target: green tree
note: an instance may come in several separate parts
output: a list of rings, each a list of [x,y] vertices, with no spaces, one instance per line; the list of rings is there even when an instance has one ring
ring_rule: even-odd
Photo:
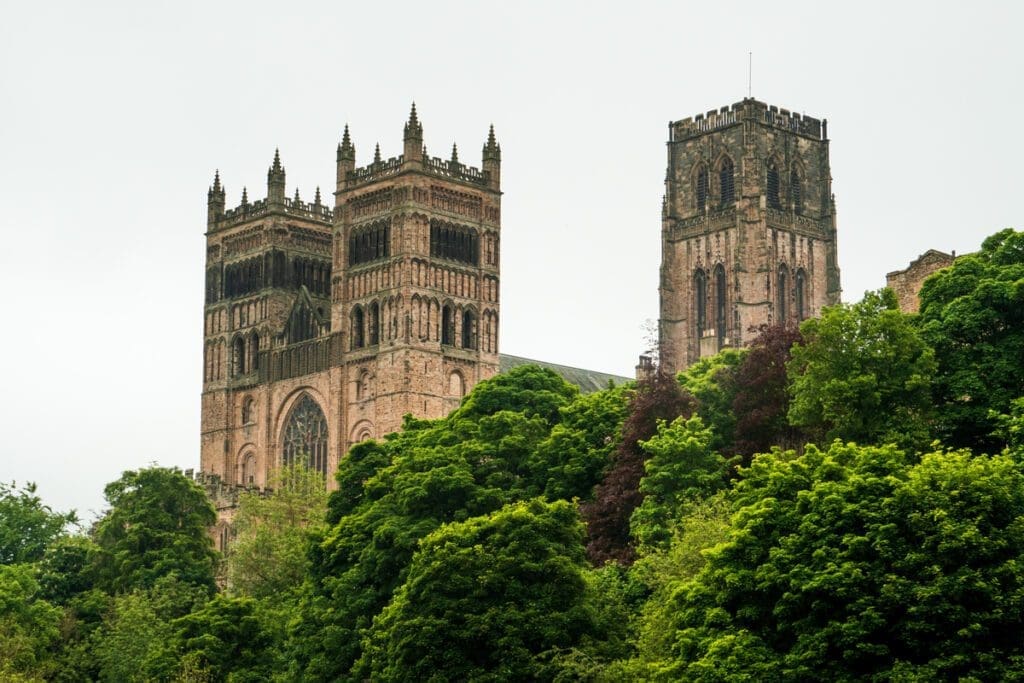
[[[153,467],[124,473],[120,479],[105,486],[105,496],[110,508],[95,527],[94,539],[98,547],[94,563],[97,586],[112,593],[153,586],[160,577],[173,575],[185,582],[204,587],[212,593],[214,584],[216,554],[207,530],[216,520],[215,513],[204,492],[177,470]]]
[[[36,484],[30,483],[17,490],[16,483],[7,484],[0,482],[0,564],[13,564],[34,562],[40,559],[50,543],[65,533],[68,526],[78,522],[75,512],[56,513],[36,495]]]
[[[934,355],[908,317],[899,311],[893,291],[884,289],[878,292],[867,292],[861,302],[851,305],[842,304],[824,309],[820,318],[807,320],[800,326],[805,341],[792,347],[788,369],[792,399],[788,415],[791,423],[805,428],[822,443],[836,438],[864,443],[894,443],[904,447],[921,448],[929,443],[932,412],[930,380],[936,370]]]
[[[38,681],[47,680],[53,667],[52,651],[60,636],[61,610],[41,598],[39,585],[34,576],[33,567],[25,564],[0,564],[0,679],[15,681]]]
[[[239,598],[220,595],[211,600],[201,608],[174,621],[171,626],[175,632],[172,640],[177,651],[185,662],[206,672],[211,679],[217,681],[228,680],[235,683],[264,681],[269,680],[274,658],[272,653],[273,641],[260,618],[258,601],[248,598]]]
[[[361,657],[362,635],[405,579],[409,564],[422,539],[442,525],[490,513],[511,502],[542,494],[561,464],[544,462],[532,457],[562,417],[564,409],[578,398],[578,391],[549,370],[525,366],[480,383],[448,417],[438,420],[406,420],[406,429],[380,442],[356,445],[340,463],[337,478],[341,489],[328,497],[327,529],[315,536],[310,552],[309,579],[304,585],[300,607],[289,628],[289,653],[293,662],[292,677],[335,681],[352,676],[351,667]]]
[[[374,622],[364,656],[364,670],[375,680],[551,680],[555,673],[551,660],[557,648],[569,647],[596,631],[594,610],[589,603],[584,576],[583,527],[572,504],[562,501],[549,504],[537,500],[512,504],[488,516],[446,525],[422,540],[405,581],[392,602]]]
[[[682,372],[678,378],[684,389],[694,396],[697,405],[696,412],[713,433],[711,447],[718,452],[731,452],[734,441],[737,415],[732,406],[738,386],[735,380],[735,374],[748,354],[748,349],[725,348],[716,355],[702,358]]]
[[[310,534],[323,525],[326,511],[327,493],[322,474],[297,464],[280,468],[275,473],[266,492],[251,491],[241,494],[233,525],[236,536],[226,560],[228,585],[232,594],[274,602],[288,602],[293,600],[307,573]]]
[[[203,607],[209,597],[205,587],[181,581],[175,574],[169,574],[155,580],[151,587],[136,589],[114,596],[112,606],[104,616],[102,626],[92,634],[91,653],[98,665],[98,679],[105,681],[129,682],[140,681],[167,680],[178,670],[182,645],[174,640],[179,630],[174,625],[177,620]]]
[[[1018,638],[1024,623],[1024,475],[1011,456],[973,456],[967,452],[939,452],[923,455],[919,462],[892,447],[865,447],[835,443],[825,452],[809,445],[802,455],[785,451],[756,457],[735,489],[733,527],[726,542],[709,552],[704,570],[673,593],[675,678],[691,680],[763,679],[782,680],[905,680],[908,674],[930,680],[1007,680],[1024,676],[1024,643]]]
[[[648,455],[645,465],[645,475],[638,486],[645,499],[631,517],[631,528],[641,552],[651,548],[667,548],[672,537],[672,524],[682,516],[686,505],[710,496],[726,487],[730,471],[738,462],[738,457],[728,460],[711,449],[712,431],[706,428],[698,415],[688,419],[681,417],[670,423],[660,422],[657,433],[649,440],[640,442],[641,449]]]
[[[1024,233],[1008,229],[986,238],[979,252],[959,257],[952,266],[928,278],[920,291],[920,324],[924,338],[934,347],[938,366],[934,381],[934,395],[938,410],[938,429],[943,440],[953,446],[995,451],[1005,445],[993,432],[996,426],[992,415],[1009,413],[1010,402],[1024,395],[1024,286]]]

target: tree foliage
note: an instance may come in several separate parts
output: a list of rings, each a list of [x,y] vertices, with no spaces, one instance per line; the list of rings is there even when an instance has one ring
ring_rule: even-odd
[[[733,374],[734,394],[730,409],[736,420],[731,452],[741,454],[748,465],[754,453],[769,452],[774,445],[784,448],[798,447],[805,440],[801,430],[789,424],[788,415],[790,407],[788,365],[794,345],[802,343],[803,338],[798,328],[786,325],[776,325],[762,328]]]
[[[1024,396],[1024,243],[1024,233],[1008,229],[986,238],[979,252],[959,257],[952,266],[928,278],[920,291],[920,324],[924,338],[934,347],[937,365],[934,381],[934,391],[938,412],[939,436],[952,446],[994,451],[1005,445],[993,432],[996,426],[992,415],[1007,413],[1012,400]]]
[[[61,610],[42,599],[31,565],[23,564],[0,565],[0,676],[3,680],[40,681],[48,679],[51,672],[51,650],[60,637]]]
[[[662,372],[658,372],[638,382],[629,404],[628,415],[623,423],[621,440],[603,480],[595,489],[594,500],[581,505],[581,511],[587,524],[588,539],[587,552],[589,559],[597,566],[611,560],[627,564],[635,560],[636,552],[630,530],[630,517],[644,499],[639,484],[644,475],[644,463],[646,456],[639,443],[655,435],[659,421],[671,421],[680,416],[690,417],[695,407],[695,401],[674,378]]]
[[[511,504],[488,516],[445,525],[424,539],[413,559],[405,581],[392,602],[373,623],[363,660],[367,676],[383,681],[443,680],[552,680],[555,673],[551,661],[556,648],[572,647],[585,635],[596,635],[595,614],[586,592],[583,529],[573,505],[563,501],[548,504],[537,500]]]
[[[918,463],[893,447],[863,447],[836,443],[824,451],[809,445],[802,456],[790,451],[758,456],[736,488],[734,527],[727,542],[711,552],[703,572],[675,592],[675,606],[678,611],[675,677],[702,680],[744,676],[791,680],[890,679],[912,669],[935,681],[971,677],[992,681],[1023,675],[1024,645],[1018,638],[1024,619],[1024,474],[1010,456],[985,457],[962,452],[926,453]]]
[[[18,489],[15,483],[8,484],[0,482],[0,564],[14,564],[35,562],[41,558],[50,543],[65,533],[67,527],[78,522],[75,512],[56,513],[43,503],[36,493],[35,483],[30,483]]]
[[[241,495],[233,523],[236,536],[226,561],[228,586],[233,594],[277,602],[286,601],[297,593],[307,573],[310,534],[314,533],[325,521],[327,494],[322,474],[300,465],[282,466],[273,474],[268,491],[249,491]]]
[[[120,479],[107,485],[105,495],[110,508],[96,526],[94,536],[97,546],[95,561],[96,585],[112,593],[151,587],[161,577],[172,575],[213,592],[216,556],[208,530],[216,520],[214,510],[202,490],[176,470],[153,467],[124,473]]]
[[[712,432],[711,448],[721,453],[733,453],[737,419],[743,417],[734,411],[733,404],[737,390],[741,387],[736,380],[736,371],[745,364],[750,349],[736,349],[726,347],[715,355],[702,358],[679,374],[678,378],[684,389],[692,395],[696,402],[696,412]]]
[[[895,443],[906,447],[921,448],[929,443],[932,412],[930,382],[935,370],[934,354],[907,316],[899,311],[893,291],[885,289],[878,292],[867,292],[861,302],[851,305],[842,304],[823,309],[821,319],[807,319],[800,327],[805,341],[792,347],[788,369],[792,399],[788,414],[791,423],[804,428],[821,443],[837,438],[865,443]]]

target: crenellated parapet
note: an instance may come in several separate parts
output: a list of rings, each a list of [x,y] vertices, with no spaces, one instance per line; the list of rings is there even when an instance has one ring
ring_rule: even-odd
[[[821,140],[827,140],[827,122],[807,115],[803,115],[750,98],[746,98],[737,103],[670,123],[670,142],[676,142],[739,124],[743,121],[750,120],[766,126],[782,129],[800,135]]]

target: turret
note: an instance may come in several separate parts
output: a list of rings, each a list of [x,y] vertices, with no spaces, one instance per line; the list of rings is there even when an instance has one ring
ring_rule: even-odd
[[[483,155],[482,169],[486,175],[487,173],[489,186],[495,189],[500,189],[501,150],[499,145],[496,141],[493,124],[490,127],[488,138],[483,148]]]
[[[272,206],[276,205],[283,206],[285,198],[285,171],[280,162],[279,152],[276,148],[273,163],[268,172],[268,185],[267,200],[268,206]]]
[[[424,158],[423,133],[423,129],[421,124],[418,120],[415,103],[413,103],[411,109],[410,116],[404,127],[404,147],[403,151],[404,159],[404,166],[421,166]]]
[[[344,128],[343,139],[337,149],[337,167],[336,190],[341,191],[344,187],[346,183],[346,176],[355,170],[355,150],[350,138],[349,128],[347,123]]]
[[[208,224],[212,224],[225,214],[225,191],[221,184],[219,176],[219,169],[215,173],[214,184],[209,188],[208,195]]]

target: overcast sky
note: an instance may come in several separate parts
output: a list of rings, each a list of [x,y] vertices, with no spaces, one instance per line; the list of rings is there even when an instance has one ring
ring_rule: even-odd
[[[215,3],[177,2],[8,2],[0,12],[0,290],[4,305],[0,341],[0,480],[36,481],[47,503],[91,517],[102,508],[102,487],[126,469],[155,464],[198,467],[206,191],[218,167],[232,208],[247,185],[250,199],[265,197],[267,168],[279,146],[290,194],[333,191],[335,150],[345,123],[350,125],[359,166],[369,162],[377,141],[385,157],[401,154],[403,124],[415,99],[430,154],[445,157],[457,141],[462,162],[478,166],[488,127],[493,122],[503,152],[502,352],[630,376],[644,344],[643,321],[657,318],[660,213],[668,122],[738,101],[747,94],[748,52],[753,52],[752,93],[759,100],[829,120],[844,300],[854,300],[928,249],[971,251],[998,228],[1021,227],[1024,51],[1022,3],[966,2],[801,2],[434,2]]]

